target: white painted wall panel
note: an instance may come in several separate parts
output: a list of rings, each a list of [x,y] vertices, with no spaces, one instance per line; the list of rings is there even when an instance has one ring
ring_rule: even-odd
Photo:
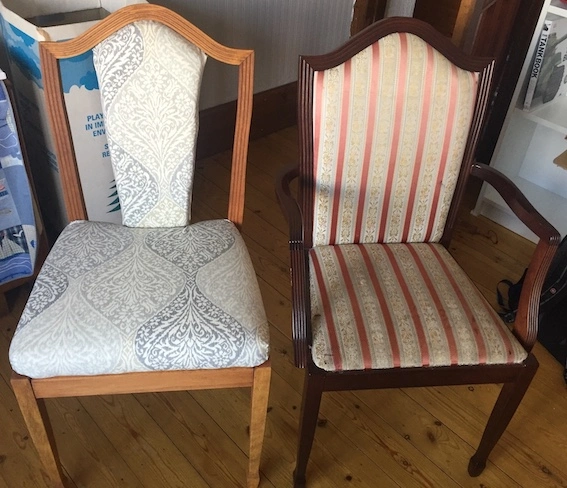
[[[150,3],[157,3],[176,11],[219,42],[235,47],[255,49],[255,92],[260,92],[297,80],[298,54],[321,54],[334,49],[348,39],[352,17],[353,0],[150,0]],[[201,108],[208,108],[236,98],[235,82],[236,78],[236,69],[229,67],[219,67],[208,61],[204,79]]]

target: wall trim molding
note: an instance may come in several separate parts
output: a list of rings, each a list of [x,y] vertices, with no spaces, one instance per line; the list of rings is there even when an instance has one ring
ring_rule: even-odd
[[[254,95],[250,139],[254,140],[293,125],[297,124],[297,82],[293,82]],[[199,117],[199,130],[197,142],[197,159],[205,158],[231,148],[233,143],[236,112],[236,102],[232,101],[221,105],[202,110]]]

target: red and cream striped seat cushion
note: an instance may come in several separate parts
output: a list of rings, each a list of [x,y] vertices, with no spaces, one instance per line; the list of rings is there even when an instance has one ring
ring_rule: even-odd
[[[425,243],[407,244],[352,244],[314,247],[310,252],[311,296],[313,339],[312,353],[315,364],[326,371],[410,367],[519,363],[528,355],[466,275],[442,245]]]

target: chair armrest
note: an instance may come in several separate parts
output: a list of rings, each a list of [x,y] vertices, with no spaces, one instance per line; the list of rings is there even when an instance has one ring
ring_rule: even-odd
[[[534,233],[538,236],[539,240],[529,264],[522,289],[514,326],[514,332],[528,352],[532,349],[537,337],[539,318],[539,306],[542,287],[550,264],[555,253],[560,240],[560,234],[531,204],[516,185],[508,178],[496,169],[480,163],[474,163],[471,169],[471,174],[485,181],[495,188],[515,215]]]
[[[296,198],[292,195],[290,183],[299,176],[299,169],[295,164],[284,168],[276,178],[276,196],[289,226],[290,264],[290,272],[292,288],[292,334],[294,346],[294,362],[297,367],[302,368],[306,367],[308,359],[309,348],[311,341],[309,278],[308,256],[304,244],[302,214]]]
[[[276,193],[277,199],[287,221],[289,226],[290,243],[290,247],[295,243],[303,243],[303,229],[301,212],[297,200],[291,193],[290,183],[299,176],[299,169],[297,165],[288,165],[281,170],[276,177]]]
[[[494,187],[517,217],[534,233],[541,239],[552,242],[553,238],[559,236],[558,231],[534,208],[521,191],[511,180],[499,171],[485,164],[479,163],[475,163],[472,167],[471,174],[485,181]]]

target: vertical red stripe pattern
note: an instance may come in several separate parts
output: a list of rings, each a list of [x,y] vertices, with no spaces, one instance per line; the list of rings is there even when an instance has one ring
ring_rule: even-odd
[[[450,320],[444,309],[442,298],[436,288],[431,277],[419,255],[418,255],[414,246],[408,245],[407,248],[413,259],[417,270],[424,283],[425,288],[438,313],[439,322],[443,329],[446,346],[450,360],[450,364],[454,365],[458,364],[458,351],[456,342]]]
[[[346,150],[350,117],[351,71],[351,60],[344,63],[343,84],[343,90],[340,114],[340,129],[338,137],[338,151],[336,165],[336,170],[332,203],[329,243],[333,244],[337,243],[337,227],[339,223],[339,213],[341,205],[343,188],[342,181]]]
[[[336,246],[335,250],[338,264],[339,264],[341,276],[343,277],[350,304],[352,308],[358,341],[360,348],[360,354],[362,359],[363,369],[368,369],[372,367],[372,361],[371,352],[369,346],[369,340],[366,329],[364,326],[364,318],[355,289],[349,267],[345,260],[342,250],[342,246]]]
[[[310,252],[313,345],[312,351],[315,364],[326,370],[356,370],[406,367],[520,363],[528,355],[443,246],[436,244],[418,243],[414,244],[355,244],[315,247]]]
[[[406,279],[406,276],[390,246],[384,246],[384,252],[392,268],[403,295],[404,300],[406,304],[411,317],[412,324],[415,331],[415,341],[420,352],[421,366],[430,366],[430,359],[428,343],[418,305],[414,299],[411,288]]]
[[[366,124],[366,130],[364,148],[364,157],[362,163],[358,201],[356,209],[356,219],[354,235],[354,242],[361,242],[363,220],[365,213],[365,202],[367,193],[368,181],[372,159],[373,138],[376,118],[378,96],[380,84],[379,75],[379,54],[380,56],[379,42],[371,46],[372,51],[371,62],[371,78],[369,90],[368,109]]]
[[[319,95],[323,92],[324,80],[324,73],[320,72],[315,72],[314,77],[314,91],[315,95],[314,100],[313,138],[314,162],[315,165],[314,172],[316,175],[318,171],[318,165],[321,142],[320,138],[322,134],[321,124],[322,122],[322,111],[323,103]]]
[[[456,110],[458,91],[456,84],[457,72],[457,68],[453,65],[451,68],[451,74],[449,84],[449,100],[447,112],[441,157],[440,158],[434,187],[432,188],[434,196],[429,215],[429,222],[425,237],[425,241],[429,241],[433,232],[433,227],[437,213],[443,183],[443,179],[448,162],[450,143],[451,145],[451,136],[455,128]]]
[[[433,248],[433,253],[440,264],[450,283],[468,318],[477,343],[480,364],[488,362],[489,353],[487,344],[474,312],[469,303],[469,298],[463,293],[462,286],[457,281],[458,273],[455,277],[454,271],[449,268],[451,262],[444,258],[438,249]],[[485,316],[493,318],[500,326],[494,329],[500,338],[502,347],[507,359],[507,363],[515,362],[513,351],[514,347],[513,343],[513,337],[509,332],[501,323],[500,319],[496,314],[488,302],[483,299],[480,303]],[[477,314],[480,311],[476,310]]]
[[[435,242],[440,238],[456,183],[471,121],[476,97],[478,74],[465,71],[451,64],[447,59],[418,37],[408,33],[396,33],[385,37],[337,67],[315,73],[314,82],[314,210],[313,245],[379,242]]]
[[[404,113],[406,98],[406,93],[407,75],[408,71],[406,62],[404,62],[407,58],[407,34],[402,32],[399,36],[399,58],[397,74],[397,84],[394,98],[395,102],[392,132],[393,132],[387,168],[387,177],[385,182],[383,208],[381,212],[380,225],[378,236],[378,242],[385,242],[386,228],[389,221],[390,202],[392,190],[396,191],[396,184],[394,177],[398,158],[399,144],[402,134],[402,124]]]
[[[444,272],[450,285],[451,289],[463,310],[470,325],[473,337],[476,343],[478,354],[478,360],[480,364],[485,364],[487,361],[487,354],[486,347],[475,316],[459,286],[457,284],[454,278],[447,268],[446,264],[441,258],[439,253],[434,248],[433,253],[438,261]]]
[[[332,366],[331,370],[342,370],[343,366],[341,354],[341,348],[339,347],[337,330],[335,326],[335,315],[332,308],[332,304],[325,283],[324,275],[318,257],[316,253],[311,253],[311,268],[314,272],[314,277],[316,281],[317,297],[322,309],[322,315],[325,319],[325,342],[329,344],[327,359]],[[317,325],[316,321],[313,321],[313,325]]]
[[[383,324],[386,329],[391,350],[392,362],[393,367],[401,367],[399,342],[397,336],[396,325],[391,313],[384,293],[381,288],[380,278],[375,269],[370,255],[367,246],[359,245],[360,252],[365,265],[369,273],[373,291],[379,303],[380,308],[384,317],[384,322]]]
[[[432,90],[433,85],[434,63],[433,48],[429,45],[425,47],[427,52],[426,63],[424,69],[424,81],[422,91],[423,104],[421,108],[421,113],[414,166],[408,201],[403,233],[401,241],[406,243],[409,239],[409,235],[410,228],[414,220],[413,210],[417,194],[418,182],[422,166],[423,160],[426,155],[425,148],[427,131],[430,118],[431,103],[432,99],[435,95]]]

